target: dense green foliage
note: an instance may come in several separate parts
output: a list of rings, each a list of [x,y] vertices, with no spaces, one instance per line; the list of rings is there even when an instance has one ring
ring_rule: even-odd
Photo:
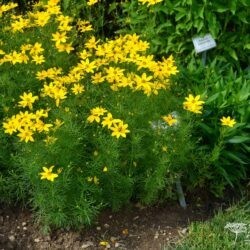
[[[159,54],[173,53],[182,63],[188,63],[192,57],[195,57],[192,41],[192,37],[201,36],[210,33],[217,42],[217,48],[210,52],[212,58],[216,58],[222,62],[229,62],[235,65],[239,68],[246,68],[249,64],[250,37],[249,32],[250,2],[245,0],[214,1],[202,0],[204,1],[190,0],[164,1],[150,8],[140,4],[137,1],[133,0],[122,4],[123,7],[124,17],[120,23],[124,28],[119,32],[136,32],[152,42],[152,52]]]
[[[249,102],[250,94],[250,77],[248,71],[241,71],[238,73],[234,72],[231,65],[218,62],[216,58],[215,60],[204,67],[201,62],[193,61],[187,69],[181,68],[176,80],[177,84],[176,88],[179,94],[192,90],[196,93],[202,93],[206,96],[205,103],[205,108],[200,121],[196,126],[194,130],[193,136],[197,137],[199,147],[198,151],[202,155],[207,155],[207,160],[203,159],[202,162],[194,160],[194,164],[196,167],[196,171],[189,171],[192,185],[203,186],[205,182],[215,194],[222,195],[223,191],[228,184],[232,186],[241,184],[239,180],[244,179],[249,175],[249,166],[250,138],[249,133],[250,129],[249,124],[250,116]],[[235,117],[238,123],[235,127],[226,131],[222,131],[217,121],[223,114]],[[196,180],[197,176],[200,177]]]

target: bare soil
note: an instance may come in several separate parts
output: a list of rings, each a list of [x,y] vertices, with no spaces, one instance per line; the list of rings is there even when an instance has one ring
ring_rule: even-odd
[[[177,243],[187,232],[187,226],[193,221],[201,221],[209,219],[218,209],[226,207],[226,202],[222,200],[213,200],[213,201],[196,196],[188,198],[189,202],[187,209],[181,208],[177,202],[162,204],[152,207],[144,207],[139,204],[132,204],[123,209],[118,212],[113,212],[108,210],[101,213],[94,224],[90,227],[78,231],[63,229],[53,231],[48,235],[44,235],[41,230],[41,226],[35,222],[30,210],[26,209],[4,207],[0,205],[0,250],[17,249],[23,250],[30,249],[38,250],[43,249],[54,250],[73,249],[71,250],[85,249],[89,250],[100,249],[106,249],[151,250],[169,249]]]

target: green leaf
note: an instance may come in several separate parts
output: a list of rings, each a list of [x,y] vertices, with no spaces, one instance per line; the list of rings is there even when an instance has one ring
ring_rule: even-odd
[[[185,16],[186,16],[186,13],[184,12],[180,12],[176,15],[175,20],[178,21],[181,19]]]
[[[228,183],[230,185],[233,187],[233,184],[231,180],[230,181],[230,177],[224,168],[220,166],[217,166],[218,169],[221,174],[225,179]]]
[[[114,2],[110,4],[108,10],[109,15],[112,11],[116,9],[117,4],[118,3]]]
[[[230,10],[232,13],[234,15],[236,11],[237,5],[237,0],[232,0],[230,1],[229,2],[230,6]]]
[[[250,137],[244,136],[235,136],[233,137],[226,142],[236,144],[238,143],[241,143],[245,142],[250,141]]]
[[[215,93],[215,94],[211,96],[206,100],[206,104],[208,104],[212,102],[217,99],[220,95],[220,93]]]
[[[250,43],[246,44],[245,44],[243,48],[246,49],[250,49]]]
[[[225,12],[229,10],[227,5],[225,3],[224,7],[223,5],[220,5],[216,3],[214,5],[214,11],[220,13],[221,13]]]
[[[237,61],[238,61],[238,57],[235,50],[230,48],[228,48],[227,51],[231,57]]]
[[[67,10],[70,4],[70,1],[72,0],[63,0],[63,9],[66,10]]]
[[[198,16],[202,19],[204,19],[204,6],[202,6],[198,11]]]
[[[213,129],[207,125],[203,123],[199,123],[200,127],[205,131],[208,132],[206,133],[211,135],[214,134],[214,129]]]
[[[241,164],[248,164],[239,157],[235,154],[229,151],[225,151],[223,152],[224,156],[226,156],[231,159]]]

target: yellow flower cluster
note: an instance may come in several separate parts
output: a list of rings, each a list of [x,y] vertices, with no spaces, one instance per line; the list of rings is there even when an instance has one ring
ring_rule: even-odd
[[[15,8],[16,7],[19,5],[15,3],[9,3],[7,4],[0,5],[0,18],[3,14],[3,13]]]
[[[105,109],[100,107],[96,107],[96,108],[91,109],[91,114],[88,116],[87,121],[91,123],[95,122],[99,123],[101,122],[102,127],[106,127],[112,131],[112,133],[111,135],[116,137],[117,138],[122,137],[126,138],[126,134],[130,132],[127,128],[128,128],[128,124],[124,124],[122,120],[113,118],[112,114]],[[102,119],[102,123],[101,120],[101,118],[103,115],[104,116]],[[107,114],[105,117],[104,115],[106,112]]]
[[[57,32],[52,34],[52,38],[51,40],[55,42],[55,47],[57,48],[58,52],[67,52],[68,54],[75,49],[72,47],[72,43],[67,43],[68,38],[67,36],[67,32],[71,30],[74,27],[69,24],[74,20],[71,17],[62,15],[60,13],[56,19],[58,23],[58,30]]]
[[[143,4],[147,4],[147,6],[154,5],[163,1],[164,0],[138,0],[139,2]]]
[[[42,119],[48,117],[48,110],[45,110],[41,109],[39,110],[38,110],[34,113],[26,111],[24,112],[20,111],[18,114],[13,116],[9,118],[4,122],[3,123],[3,127],[5,131],[5,133],[12,135],[12,134],[18,132],[17,136],[19,137],[21,141],[25,141],[26,143],[30,141],[33,142],[34,140],[33,136],[35,132],[41,133],[43,132],[47,133],[49,130],[53,125],[51,124],[46,124]]]
[[[41,64],[45,62],[45,59],[42,53],[44,50],[41,43],[36,42],[35,44],[23,44],[20,49],[21,50],[20,52],[14,51],[8,54],[4,54],[3,58],[0,59],[0,65],[4,63],[8,62],[14,65],[17,63],[24,63],[26,64],[30,59],[36,64]],[[27,54],[27,51],[29,51],[29,54]]]
[[[71,84],[75,85],[70,87],[74,94],[78,94],[84,92],[84,86],[78,83],[84,78],[91,75],[92,83],[95,84],[108,83],[110,87],[113,91],[117,91],[121,88],[128,87],[135,91],[143,91],[145,95],[158,94],[159,89],[165,89],[169,87],[169,77],[178,72],[172,56],[159,62],[154,61],[152,56],[146,56],[139,54],[145,52],[148,47],[148,43],[141,41],[137,35],[127,35],[107,42],[103,44],[99,44],[100,41],[92,37],[85,43],[85,48],[79,54],[80,61],[77,65],[72,67],[68,74],[64,76],[59,76],[62,72],[55,68],[41,71],[37,73],[37,79],[42,80],[48,79],[52,80],[49,84],[47,80],[42,89],[43,96],[48,96],[56,100],[56,106],[59,106],[61,100],[67,98],[68,88]],[[119,65],[132,64],[138,72],[139,70],[147,71],[139,74],[128,72]]]
[[[185,97],[186,100],[183,104],[184,109],[185,109],[191,112],[199,114],[203,113],[201,111],[203,107],[204,101],[201,101],[200,99],[200,95],[195,96],[195,97],[191,94],[190,93],[188,97]]]
[[[135,35],[129,35],[121,36],[114,40],[107,41],[106,43],[100,44],[100,41],[95,39],[95,37],[91,37],[85,44],[85,49],[78,56],[83,60],[72,70],[81,74],[92,73],[92,80],[93,84],[105,83],[109,83],[110,88],[114,91],[117,91],[121,88],[128,87],[135,91],[143,91],[145,95],[158,94],[159,89],[165,89],[169,87],[169,80],[170,75],[174,75],[178,72],[172,56],[161,61],[154,61],[153,56],[147,56],[143,55],[149,46],[148,42],[140,41],[139,36]],[[139,74],[128,72],[124,69],[124,65],[132,66]]]
[[[92,26],[89,21],[79,19],[77,22],[77,30],[81,33],[93,30]]]
[[[61,1],[59,0],[49,0],[47,4],[46,5],[42,5],[42,12],[39,8],[41,4],[36,5],[33,12],[29,12],[27,18],[23,18],[23,16],[17,16],[13,15],[12,18],[10,29],[13,32],[24,32],[24,29],[26,29],[34,27],[43,27],[47,24],[48,24],[52,15],[57,15],[61,13],[60,6],[57,4]]]
[[[139,91],[148,96],[153,94],[157,95],[159,90],[169,88],[169,77],[178,72],[173,57],[165,58],[159,61],[154,60],[154,56],[145,54],[150,45],[141,39],[137,34],[120,36],[115,39],[102,42],[93,36],[89,37],[84,44],[82,49],[78,54],[78,60],[76,64],[71,67],[67,73],[64,73],[62,69],[54,67],[41,70],[36,73],[36,78],[43,82],[40,91],[39,101],[49,97],[55,102],[55,106],[59,108],[64,100],[73,95],[78,95],[85,92],[85,86],[82,84],[90,82],[95,85],[104,84],[109,87],[113,91],[118,91],[123,88],[129,88],[133,91]],[[12,16],[12,30],[22,32],[27,28],[43,29],[46,24],[53,21],[57,26],[57,30],[54,30],[49,40],[53,41],[58,52],[65,52],[69,53],[74,49],[68,41],[71,36],[68,32],[79,29],[83,32],[93,29],[88,21],[79,21],[75,23],[72,18],[64,15],[60,12],[59,0],[50,0],[44,5],[38,2],[33,12],[29,12],[26,16]],[[44,49],[42,43],[37,42],[33,44],[27,42],[20,46],[20,51],[14,50],[7,54],[1,50],[0,64],[5,63],[10,63],[12,64],[21,63],[25,64],[31,61],[39,65],[47,60],[43,55]],[[24,127],[17,126],[16,121],[24,119],[20,113],[4,122],[5,132],[11,134],[18,131],[20,139],[26,142],[34,140],[33,135],[34,131],[45,131],[49,129],[48,124],[44,124],[44,128],[42,127],[43,121],[36,117],[34,119],[34,113],[28,113],[30,116]],[[118,119],[113,119],[109,112],[102,122],[103,127],[107,126],[112,132],[112,136],[118,137],[125,137],[129,133],[128,126]],[[19,106],[25,108],[33,109],[33,103],[38,100],[38,96],[34,96],[30,93],[25,92],[20,97]],[[87,121],[94,119],[97,123],[100,118],[93,110]],[[71,26],[75,24],[76,27]]]

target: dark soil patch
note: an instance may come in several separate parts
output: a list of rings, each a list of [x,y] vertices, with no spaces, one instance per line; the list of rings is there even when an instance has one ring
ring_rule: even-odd
[[[114,249],[149,250],[159,250],[167,246],[174,245],[187,231],[187,227],[190,222],[206,220],[212,216],[215,210],[226,206],[225,202],[216,200],[213,201],[201,200],[197,195],[184,211],[177,203],[169,203],[147,208],[134,204],[118,212],[104,211],[99,217],[92,227],[77,231],[63,229],[54,231],[49,235],[42,234],[39,225],[35,223],[31,213],[28,209],[23,210],[16,208],[0,208],[0,250],[15,249],[20,249],[24,250],[29,249],[35,250],[46,249],[52,250],[61,249],[70,249],[74,250],[83,249],[88,249],[88,250],[109,248]],[[100,246],[100,242],[104,243],[108,242],[107,246]]]

